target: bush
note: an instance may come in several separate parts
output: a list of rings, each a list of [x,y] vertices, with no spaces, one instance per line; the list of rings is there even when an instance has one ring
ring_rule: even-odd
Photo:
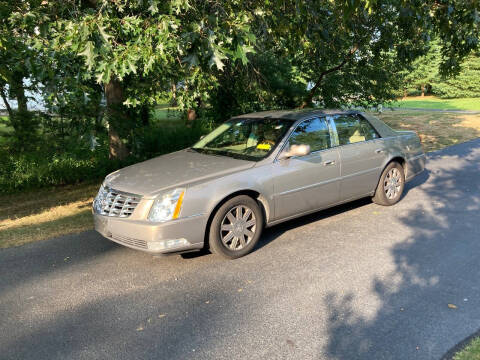
[[[177,126],[166,126],[159,124],[152,126],[138,129],[133,137],[133,155],[136,159],[141,160],[148,159],[159,155],[168,153],[186,148],[194,144],[200,137],[208,132],[210,128],[203,122],[199,121],[195,121],[191,127],[187,127],[180,122]]]
[[[17,155],[10,155],[0,160],[0,192],[11,192],[31,188],[36,188],[55,185],[62,185],[76,183],[83,181],[99,179],[115,169],[120,164],[110,161],[104,152],[89,152],[81,156],[70,153],[47,155],[47,156],[36,153],[28,153]]]
[[[197,141],[208,129],[202,122],[198,121],[191,127],[186,127],[182,122],[176,122],[172,127],[159,124],[137,129],[132,133],[132,155],[123,161],[108,159],[108,145],[106,136],[100,139],[100,145],[92,152],[88,147],[88,142],[78,138],[76,143],[72,141],[61,150],[45,145],[45,149],[8,155],[0,157],[0,192],[9,193],[26,189],[79,183],[85,181],[101,180],[109,173],[119,168],[163,154],[189,147]]]

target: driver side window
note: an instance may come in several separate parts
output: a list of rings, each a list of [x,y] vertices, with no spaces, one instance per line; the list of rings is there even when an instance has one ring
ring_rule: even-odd
[[[323,118],[314,118],[300,123],[290,137],[289,141],[289,145],[300,145],[304,144],[310,146],[310,151],[313,152],[327,149],[331,147],[331,142],[329,129],[326,120]]]

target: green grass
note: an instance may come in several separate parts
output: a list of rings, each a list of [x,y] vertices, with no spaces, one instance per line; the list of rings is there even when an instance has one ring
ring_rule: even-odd
[[[0,136],[8,134],[12,132],[14,130],[7,123],[8,117],[6,116],[0,116]]]
[[[178,109],[174,107],[170,107],[168,104],[164,104],[156,107],[152,112],[152,119],[151,119],[153,123],[158,122],[172,121],[176,121],[181,119],[181,112],[177,110]]]
[[[396,101],[397,102],[392,103],[391,107],[408,108],[434,109],[447,110],[461,110],[480,111],[480,98],[472,98],[450,99],[443,99],[431,96],[424,97],[412,97]]]
[[[93,228],[93,221],[91,211],[91,206],[93,199],[100,185],[96,183],[85,183],[82,184],[28,191],[21,193],[6,195],[0,195],[0,202],[5,205],[0,210],[0,248],[19,246],[27,243],[47,239],[58,236],[85,231]]]
[[[0,116],[0,146],[6,142],[6,136],[12,133],[13,132],[13,128],[10,127],[7,123],[8,117],[6,116]]]
[[[452,358],[455,360],[480,360],[480,337],[476,338],[469,343],[464,349],[455,354],[456,355]]]

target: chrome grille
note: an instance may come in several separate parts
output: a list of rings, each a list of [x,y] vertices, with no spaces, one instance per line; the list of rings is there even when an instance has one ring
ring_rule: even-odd
[[[100,190],[95,201],[94,207],[97,213],[108,216],[113,217],[118,217],[125,218],[130,216],[133,212],[140,201],[142,197],[134,194],[124,193],[113,189],[105,188]]]
[[[130,238],[125,236],[113,234],[112,233],[111,238],[121,243],[136,247],[137,247],[145,249],[147,248],[147,242],[143,240]]]

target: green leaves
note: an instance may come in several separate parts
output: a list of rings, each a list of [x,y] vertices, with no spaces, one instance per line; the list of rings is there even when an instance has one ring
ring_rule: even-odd
[[[211,57],[209,62],[209,66],[211,67],[214,65],[216,66],[218,70],[222,71],[224,67],[224,64],[222,60],[224,60],[227,58],[218,48],[214,48],[213,51],[213,53]]]
[[[247,53],[255,53],[253,46],[247,45],[242,45],[238,44],[236,49],[234,53],[234,60],[238,60],[237,59],[241,61],[242,65],[247,65],[248,61],[247,57]]]
[[[189,64],[189,67],[194,67],[199,65],[199,59],[197,55],[195,54],[191,54],[186,57],[185,57],[183,61]]]
[[[97,24],[98,28],[99,31],[105,43],[108,43],[110,38],[112,38],[112,36],[107,34],[105,31],[105,27],[100,24]]]
[[[94,60],[95,60],[94,45],[92,41],[87,41],[86,43],[83,51],[78,54],[81,55],[85,57],[85,62],[88,70],[92,69],[95,63]]]

